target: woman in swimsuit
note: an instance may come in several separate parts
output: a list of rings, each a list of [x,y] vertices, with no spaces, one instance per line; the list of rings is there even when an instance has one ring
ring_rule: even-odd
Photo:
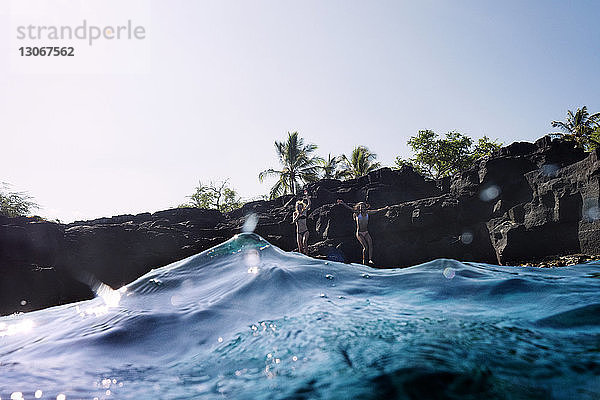
[[[308,255],[308,240],[309,234],[307,226],[307,212],[310,205],[310,199],[305,191],[305,195],[302,201],[297,201],[295,209],[293,216],[292,224],[296,224],[297,239],[298,247],[299,252]]]
[[[373,242],[371,236],[368,231],[368,225],[369,215],[386,210],[390,207],[388,207],[372,210],[368,210],[368,204],[361,202],[357,203],[353,209],[341,200],[337,200],[337,203],[340,204],[353,211],[353,218],[355,219],[357,226],[356,236],[363,248],[363,264],[366,264],[366,256],[368,252],[368,264],[374,264],[372,260],[373,252]]]

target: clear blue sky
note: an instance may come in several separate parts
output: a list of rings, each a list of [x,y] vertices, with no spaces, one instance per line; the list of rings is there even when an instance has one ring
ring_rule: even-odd
[[[278,167],[273,142],[284,139],[287,132],[297,130],[306,141],[318,144],[320,155],[349,153],[355,145],[367,145],[384,165],[392,165],[396,156],[411,156],[405,142],[420,129],[432,129],[441,134],[453,129],[476,138],[485,135],[507,143],[520,140],[532,141],[551,131],[550,121],[564,118],[567,110],[587,105],[591,112],[600,111],[600,1],[253,1],[128,1],[81,1],[13,0],[0,5],[0,55],[0,181],[12,183],[14,189],[28,191],[42,207],[37,214],[66,221],[165,209],[183,203],[199,181],[230,179],[231,185],[247,198],[269,192],[269,183],[259,184],[257,177],[261,170]],[[101,26],[131,21],[146,27],[146,39],[136,42],[103,42],[90,47],[85,43],[64,41],[52,45],[73,45],[79,55],[72,60],[40,60],[17,56],[16,24],[79,24],[84,19]]]

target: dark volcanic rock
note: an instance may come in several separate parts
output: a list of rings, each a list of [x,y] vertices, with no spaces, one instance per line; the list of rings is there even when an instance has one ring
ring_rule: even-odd
[[[227,229],[220,229],[216,226],[224,221],[224,217],[219,211],[186,208],[162,211],[152,214],[147,213],[134,216],[121,216],[71,224],[64,230],[65,246],[57,265],[70,271],[75,275],[82,271],[111,286],[117,288],[132,281],[150,270],[197,253],[228,239],[232,232]]]
[[[57,258],[64,248],[64,228],[60,225],[44,221],[38,218],[28,218],[24,217],[12,218],[5,217],[0,215],[0,262],[5,265],[10,264],[29,263],[43,265],[55,265]]]
[[[87,284],[81,282],[73,277],[70,273],[51,267],[46,267],[33,264],[8,265],[4,264],[2,268],[0,283],[0,315],[5,315],[17,312],[26,312],[44,308],[93,298],[94,294]]]
[[[530,200],[515,205],[500,216],[491,220],[487,223],[497,255],[498,262],[507,263],[515,263],[547,257],[581,253],[600,254],[600,240],[599,185],[600,173],[599,150],[595,150],[582,160],[569,165],[557,163],[551,165],[543,164],[537,169],[529,172],[524,175],[532,194]]]
[[[586,154],[569,142],[545,137],[534,143],[514,143],[479,161],[473,167],[454,176],[436,181],[425,179],[410,168],[395,170],[384,168],[357,179],[347,181],[323,180],[306,186],[313,199],[307,222],[310,233],[309,246],[312,256],[338,261],[357,262],[361,261],[361,247],[355,236],[355,226],[351,211],[335,203],[338,198],[350,204],[365,200],[373,208],[388,208],[370,218],[369,229],[374,241],[374,260],[378,265],[390,267],[412,265],[439,258],[506,264],[540,260],[548,257],[582,253],[600,256],[600,149]],[[79,281],[87,281],[90,276],[117,288],[137,278],[150,270],[197,253],[222,242],[241,230],[248,215],[255,214],[259,220],[255,232],[283,250],[294,250],[296,246],[295,227],[291,224],[295,197],[288,195],[274,200],[251,202],[226,215],[213,210],[179,209],[135,215],[127,215],[61,225],[30,218],[0,218],[0,313],[24,311],[92,297],[90,289]]]
[[[85,299],[93,298],[93,293],[89,287],[79,281],[68,272],[56,267],[58,258],[65,252],[64,227],[60,225],[43,221],[37,218],[9,218],[0,216],[0,316],[16,312],[24,312]]]

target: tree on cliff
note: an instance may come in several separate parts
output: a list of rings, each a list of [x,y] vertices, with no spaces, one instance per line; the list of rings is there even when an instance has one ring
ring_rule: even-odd
[[[320,171],[320,179],[339,179],[342,177],[342,173],[339,169],[340,165],[340,157],[333,157],[329,153],[327,159],[320,160],[318,167]]]
[[[6,183],[0,183],[0,215],[12,217],[29,215],[32,210],[39,208],[39,206],[33,201],[31,196],[24,192],[14,192],[10,191],[10,186]]]
[[[591,148],[595,148],[600,147],[600,126],[597,126],[590,138],[592,143],[591,144]]]
[[[187,197],[191,200],[189,203],[181,205],[180,207],[187,207],[209,209],[216,209],[223,213],[229,212],[241,207],[242,203],[240,198],[235,190],[229,187],[228,180],[221,182],[215,183],[211,181],[209,185],[204,185],[200,182],[196,189],[195,193]]]
[[[587,110],[587,106],[583,106],[582,108],[578,108],[574,114],[571,110],[567,110],[567,116],[565,121],[552,121],[551,123],[552,127],[561,129],[563,131],[552,133],[575,141],[578,146],[588,150],[600,145],[600,140],[598,139],[596,130],[600,125],[600,112],[590,115]]]
[[[288,137],[286,141],[282,142],[275,141],[275,148],[280,162],[282,166],[281,170],[270,169],[263,171],[259,174],[259,179],[262,183],[265,177],[274,176],[279,179],[270,190],[270,198],[272,199],[287,193],[294,194],[299,187],[303,184],[318,180],[319,167],[318,165],[322,158],[312,155],[317,148],[315,144],[304,144],[304,140],[296,132],[288,133]]]
[[[375,161],[377,155],[364,146],[356,146],[353,150],[350,156],[342,155],[342,162],[340,176],[347,179],[358,178],[365,175],[374,170],[380,167],[380,163]]]
[[[410,138],[407,143],[415,153],[415,157],[405,160],[400,157],[396,157],[396,168],[408,165],[412,167],[418,172],[427,177],[436,179],[451,175],[469,167],[479,158],[489,154],[500,148],[502,144],[491,140],[485,136],[481,138],[474,144],[473,139],[458,132],[452,131],[447,133],[444,138],[440,138],[433,130],[420,130],[417,135]]]

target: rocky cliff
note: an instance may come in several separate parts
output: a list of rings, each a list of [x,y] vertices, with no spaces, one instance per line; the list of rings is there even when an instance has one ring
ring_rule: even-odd
[[[385,167],[361,178],[348,181],[324,180],[307,186],[313,197],[308,220],[311,256],[346,262],[359,262],[362,250],[354,235],[355,227],[350,210],[336,204],[338,198],[350,204],[365,200],[372,208],[389,207],[385,212],[372,216],[368,226],[374,241],[376,264],[385,267],[409,266],[438,258],[452,258],[464,261],[510,264],[577,253],[600,255],[600,149],[586,154],[568,142],[545,137],[534,143],[513,143],[491,156],[481,159],[472,168],[452,177],[436,181],[426,179],[408,167],[395,171]],[[61,225],[34,218],[0,218],[0,314],[31,310],[92,297],[93,293],[85,283],[88,276],[118,288],[150,270],[199,252],[227,239],[239,231],[248,215],[255,214],[258,218],[256,232],[272,243],[286,250],[296,249],[295,228],[291,223],[294,197],[285,196],[275,200],[246,203],[241,209],[225,215],[213,210],[179,209],[136,215],[127,215]]]

